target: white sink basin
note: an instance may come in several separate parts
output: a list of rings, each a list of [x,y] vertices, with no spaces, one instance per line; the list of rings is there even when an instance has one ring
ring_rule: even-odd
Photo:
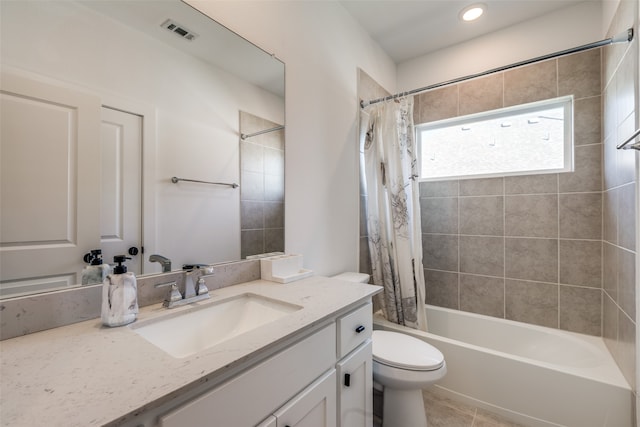
[[[174,357],[179,358],[186,357],[274,321],[303,307],[254,294],[243,294],[226,300],[192,308],[186,311],[168,315],[155,319],[130,325],[131,329],[145,339]]]

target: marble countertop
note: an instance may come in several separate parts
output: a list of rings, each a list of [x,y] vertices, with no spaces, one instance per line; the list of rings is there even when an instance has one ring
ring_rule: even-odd
[[[92,426],[118,423],[136,412],[152,409],[205,382],[214,382],[217,377],[250,362],[254,358],[276,348],[301,330],[322,324],[336,314],[350,309],[380,291],[381,287],[347,282],[318,276],[286,284],[282,284],[259,280],[212,291],[209,300],[169,310],[158,304],[142,308],[138,317],[140,321],[188,309],[194,305],[206,305],[221,299],[249,292],[299,305],[304,308],[254,330],[188,357],[174,358],[145,340],[127,326],[115,328],[103,327],[99,318],[7,340],[0,342],[0,424],[4,426]]]

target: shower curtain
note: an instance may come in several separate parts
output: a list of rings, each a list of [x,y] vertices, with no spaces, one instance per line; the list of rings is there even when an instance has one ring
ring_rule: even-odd
[[[427,331],[425,307],[425,286],[422,262],[421,227],[416,146],[413,123],[413,97],[388,102],[383,102],[369,106],[365,111],[361,111],[360,146],[364,153],[364,181],[366,201],[368,240],[372,267],[373,283],[384,286],[382,309],[387,320],[417,329]]]

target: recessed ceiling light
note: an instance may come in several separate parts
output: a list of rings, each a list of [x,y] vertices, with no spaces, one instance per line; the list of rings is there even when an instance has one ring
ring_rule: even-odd
[[[486,5],[481,3],[477,3],[466,7],[459,13],[459,18],[464,21],[473,21],[479,18],[483,14],[487,7]]]

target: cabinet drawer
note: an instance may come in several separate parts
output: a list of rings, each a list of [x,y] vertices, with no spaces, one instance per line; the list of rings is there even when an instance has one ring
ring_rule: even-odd
[[[208,426],[253,426],[262,421],[277,408],[317,378],[335,363],[335,325],[331,324],[227,382],[161,417],[159,423],[161,427]]]
[[[368,303],[361,307],[342,317],[337,320],[337,344],[338,358],[342,358],[371,336],[372,328],[372,304]]]

